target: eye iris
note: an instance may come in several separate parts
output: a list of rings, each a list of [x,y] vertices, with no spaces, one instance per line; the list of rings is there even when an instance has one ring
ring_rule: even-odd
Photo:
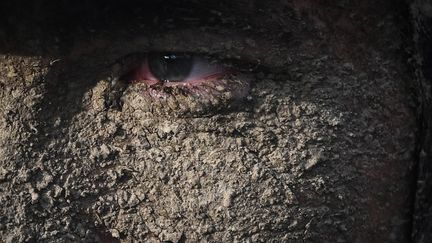
[[[229,66],[212,56],[181,52],[148,52],[133,54],[124,59],[118,61],[113,69],[113,91],[120,91],[114,92],[122,95],[121,100],[123,104],[128,104],[134,109],[138,109],[146,113],[167,115],[202,114],[215,111],[225,107],[233,107],[239,102],[235,102],[245,97],[250,89],[248,77]]]
[[[193,56],[185,54],[159,53],[150,53],[148,56],[148,62],[149,68],[153,75],[159,80],[165,82],[180,82],[186,79],[190,73],[192,69],[193,63]]]

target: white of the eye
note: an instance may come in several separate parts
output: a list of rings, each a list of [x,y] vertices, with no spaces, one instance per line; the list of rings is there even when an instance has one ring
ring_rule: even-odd
[[[188,82],[192,82],[198,80],[203,79],[207,77],[221,73],[225,72],[225,68],[221,65],[216,63],[213,63],[209,60],[205,58],[199,57],[194,57],[193,64],[191,71],[187,78],[183,81]]]

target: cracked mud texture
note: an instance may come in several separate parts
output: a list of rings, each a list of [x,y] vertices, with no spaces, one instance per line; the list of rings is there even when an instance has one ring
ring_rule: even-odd
[[[404,4],[344,1],[334,4],[295,0],[291,1],[220,3],[192,2],[184,7],[174,3],[151,3],[156,11],[125,4],[109,3],[103,8],[60,1],[55,7],[64,7],[56,14],[48,13],[50,8],[34,2],[24,18],[17,17],[14,3],[6,15],[0,35],[0,192],[0,240],[7,242],[126,242],[133,241],[152,242],[410,242],[414,155],[417,129],[414,77],[406,61],[405,14]],[[113,62],[129,54],[157,50],[206,53],[226,58],[237,58],[246,63],[259,63],[260,68],[251,73],[251,89],[248,97],[234,105],[222,101],[216,111],[200,103],[184,103],[188,111],[201,110],[193,116],[179,116],[162,102],[141,102],[139,86],[130,85],[120,94],[114,92],[109,80]],[[122,100],[120,105],[113,105],[113,98]]]

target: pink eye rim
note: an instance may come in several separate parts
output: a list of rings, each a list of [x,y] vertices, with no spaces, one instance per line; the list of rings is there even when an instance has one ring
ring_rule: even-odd
[[[138,65],[133,68],[128,70],[126,74],[121,76],[120,79],[130,84],[143,83],[152,86],[172,87],[177,86],[198,86],[205,82],[210,82],[224,77],[229,74],[234,74],[235,70],[231,67],[227,67],[219,62],[216,62],[212,59],[195,54],[191,54],[192,58],[192,66],[187,76],[180,80],[161,80],[154,73],[149,64],[149,53],[145,53],[138,61]]]
[[[160,80],[150,71],[146,53],[132,53],[117,61],[120,67],[117,72],[112,71],[114,79],[119,86],[123,87],[121,93],[120,99],[122,104],[132,105],[143,111],[147,111],[154,114],[164,113],[170,115],[176,114],[181,116],[181,114],[211,114],[219,111],[223,109],[230,109],[233,105],[236,106],[246,100],[251,90],[251,85],[253,78],[247,71],[240,69],[242,63],[229,58],[223,59],[204,54],[193,54],[202,65],[197,65],[197,72],[190,72],[194,75],[189,76],[180,82],[164,82]],[[140,101],[137,103],[134,97],[139,97]]]
[[[157,115],[173,117],[212,115],[224,111],[230,111],[247,107],[242,105],[251,101],[251,94],[256,78],[254,74],[255,69],[250,69],[251,61],[246,58],[235,57],[222,53],[209,54],[203,53],[192,53],[214,67],[209,69],[203,68],[204,72],[199,72],[200,75],[189,77],[186,82],[163,82],[153,75],[148,69],[147,52],[132,52],[118,59],[110,65],[111,69],[109,78],[113,94],[109,96],[113,101],[113,107],[126,111],[138,111],[152,116]],[[254,68],[257,63],[253,63]]]

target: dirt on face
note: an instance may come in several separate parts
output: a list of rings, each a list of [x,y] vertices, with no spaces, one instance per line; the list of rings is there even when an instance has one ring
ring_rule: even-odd
[[[0,240],[7,242],[270,242],[409,242],[410,233],[417,124],[413,77],[406,61],[407,42],[404,4],[344,1],[333,3],[311,1],[231,2],[188,2],[183,4],[167,2],[134,3],[78,4],[65,1],[50,5],[34,3],[25,17],[18,17],[13,3],[0,32],[0,204]],[[238,65],[256,67],[245,71],[250,88],[248,95],[237,100],[223,98],[210,106],[198,98],[182,100],[174,92],[170,97],[178,102],[174,105],[164,99],[146,99],[145,86],[129,83],[119,89],[113,81],[114,64],[129,54],[150,52],[155,50],[217,56],[221,60],[235,60]]]

